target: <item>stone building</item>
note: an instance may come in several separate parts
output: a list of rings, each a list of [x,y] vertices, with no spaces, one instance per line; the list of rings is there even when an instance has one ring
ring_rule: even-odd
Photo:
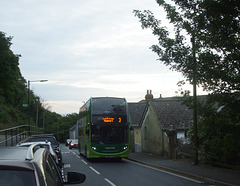
[[[176,158],[176,143],[177,137],[184,137],[186,132],[189,128],[192,123],[193,117],[192,110],[183,105],[181,100],[177,97],[163,98],[162,97],[154,99],[151,90],[146,93],[145,99],[137,103],[129,103],[130,122],[133,128],[132,137],[133,142],[135,151],[140,152],[138,151],[144,152],[151,153],[159,155],[165,155],[172,158]]]

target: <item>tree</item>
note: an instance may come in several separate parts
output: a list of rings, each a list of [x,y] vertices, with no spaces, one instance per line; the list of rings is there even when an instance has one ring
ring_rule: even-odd
[[[199,27],[199,38],[202,42],[205,47],[209,49],[209,53],[212,53],[213,59],[210,63],[204,64],[204,61],[207,56],[202,56],[200,62],[209,68],[209,71],[201,71],[204,75],[205,79],[203,79],[202,84],[207,89],[218,93],[221,92],[227,93],[240,91],[240,48],[240,5],[238,0],[223,0],[219,1],[207,0],[199,3],[199,23],[202,27]]]
[[[76,113],[71,113],[73,114],[68,114],[62,118],[62,120],[63,126],[61,127],[62,137],[62,141],[64,141],[69,138],[69,130],[72,126],[76,124],[78,119],[79,119],[79,115]]]
[[[46,128],[46,132],[48,133],[52,133],[57,137],[58,141],[63,142],[67,139],[69,138],[69,130],[72,126],[76,124],[79,117],[80,116],[76,113],[69,114],[65,116],[62,116],[56,113],[51,113],[49,112],[47,113],[52,115],[48,117],[55,120],[51,120],[49,119],[48,118],[48,123],[51,123],[51,125],[47,125]],[[55,115],[55,119],[54,118]]]
[[[20,55],[15,55],[10,48],[12,44],[11,41],[13,37],[7,37],[5,33],[0,32],[0,109],[0,124],[3,126],[0,128],[6,128],[12,126],[18,125],[27,124],[28,114],[28,108],[22,105],[26,105],[28,96],[27,94],[28,90],[26,82],[20,71],[19,65],[19,61]],[[30,90],[30,103],[29,107],[31,111],[31,119],[32,123],[36,123],[36,118],[34,117],[35,113],[39,113],[44,109],[39,101],[39,97],[35,95],[33,91]]]
[[[158,0],[158,5],[163,6],[167,14],[167,18],[174,24],[175,32],[175,38],[171,38],[169,35],[169,31],[167,31],[165,27],[160,26],[161,21],[157,20],[154,16],[152,12],[144,10],[143,14],[140,10],[134,10],[135,15],[139,18],[142,24],[142,28],[152,28],[152,33],[158,37],[159,45],[154,45],[150,48],[159,55],[160,59],[165,65],[169,65],[171,69],[179,71],[183,73],[193,85],[193,97],[194,95],[193,103],[194,107],[193,111],[194,127],[194,134],[195,154],[194,163],[198,165],[198,146],[199,146],[197,130],[197,109],[196,86],[198,77],[197,65],[196,61],[197,59],[196,54],[200,53],[200,43],[196,36],[197,34],[196,14],[192,12],[188,12],[185,8],[185,13],[181,15],[181,12],[177,12],[175,7],[170,5],[166,3],[162,0]],[[190,37],[191,41],[186,42],[187,38],[182,34],[184,30]],[[189,2],[189,5],[194,3]],[[184,11],[184,9],[181,10]]]
[[[77,122],[78,114],[70,114],[64,117],[54,112],[50,112],[50,106],[40,102],[40,97],[35,95],[33,91],[29,90],[30,103],[28,107],[24,107],[28,101],[28,89],[26,81],[21,74],[19,67],[19,59],[20,55],[17,55],[12,52],[10,48],[12,44],[11,41],[13,37],[7,37],[6,34],[0,31],[0,129],[5,129],[13,126],[27,124],[29,113],[30,115],[30,120],[33,126],[43,128],[45,133],[53,133],[62,142],[68,137],[69,133],[69,129]],[[30,109],[30,113],[28,112]]]
[[[17,123],[24,123],[26,118],[23,112],[22,106],[24,102],[24,98],[26,97],[26,87],[25,83],[26,83],[25,79],[21,75],[19,67],[18,68],[19,63],[19,59],[20,55],[16,55],[10,50],[12,37],[7,37],[4,32],[0,32],[0,108],[1,106],[0,113],[0,124],[9,125],[13,125]]]
[[[158,44],[151,46],[152,51],[157,53],[159,57],[159,60],[172,69],[180,72],[193,84],[194,106],[194,138],[196,150],[195,163],[197,163],[197,154],[198,142],[196,118],[197,114],[196,85],[202,85],[205,90],[211,91],[214,93],[230,93],[240,91],[240,73],[239,75],[240,68],[239,57],[240,53],[239,36],[239,26],[240,6],[237,0],[225,0],[221,1],[205,0],[188,1],[184,0],[172,0],[171,4],[166,3],[164,0],[157,0],[158,4],[163,7],[171,24],[173,24],[175,33],[174,37],[170,37],[170,33],[166,27],[161,26],[161,21],[155,18],[151,11],[144,11],[134,10],[135,15],[139,18],[143,28],[151,28],[153,35],[158,37]]]
[[[1,78],[0,85],[0,95],[4,96],[7,102],[15,105],[19,104],[19,102],[21,98],[23,93],[24,93],[22,89],[21,90],[22,83],[24,80],[20,72],[18,65],[20,55],[14,55],[12,51],[10,49],[12,37],[6,37],[4,33],[0,31],[0,80]]]
[[[135,15],[139,18],[143,28],[148,28],[152,29],[154,35],[158,37],[159,45],[154,45],[150,48],[158,54],[159,58],[165,65],[169,65],[171,69],[181,72],[191,83],[193,80],[193,75],[196,75],[197,80],[197,84],[202,85],[205,90],[207,90],[218,93],[223,92],[233,92],[240,91],[240,32],[240,26],[239,22],[240,12],[240,5],[238,0],[220,0],[222,1],[204,0],[189,1],[183,0],[172,0],[176,6],[168,4],[163,0],[157,0],[157,3],[164,8],[167,14],[167,17],[174,26],[175,30],[175,38],[171,38],[166,28],[160,26],[161,22],[160,20],[156,19],[151,11],[144,11],[134,10]],[[194,48],[196,53],[196,73],[193,73],[194,67],[194,57],[192,54]],[[194,46],[193,48],[190,44],[194,40]]]
[[[240,134],[240,112],[239,114],[240,106],[240,94],[238,93],[225,94],[221,93],[222,94],[212,94],[208,96],[201,96],[202,100],[198,102],[198,112],[201,116],[201,119],[198,123],[198,132],[201,151],[201,154],[205,161],[213,163],[229,164],[236,165],[240,165],[239,154],[240,150],[239,132]],[[186,99],[185,98],[185,102],[191,107],[191,101]],[[193,134],[192,127],[189,131],[190,136]],[[187,98],[191,100],[191,97]]]

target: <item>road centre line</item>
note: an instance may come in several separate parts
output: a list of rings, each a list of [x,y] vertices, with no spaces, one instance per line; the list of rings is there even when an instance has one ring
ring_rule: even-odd
[[[89,168],[93,170],[96,174],[100,175],[100,173],[92,167],[90,165]]]
[[[197,180],[190,178],[180,175],[167,171],[155,168],[148,165],[144,165],[136,162],[130,161],[125,159],[125,160],[135,164],[149,168],[155,170],[166,173],[171,175],[185,179],[196,183],[202,184],[205,182]]]
[[[109,180],[110,179],[105,178],[103,179],[107,182],[112,186],[117,186]],[[93,167],[89,166],[89,168],[93,170],[96,174],[100,175],[100,172],[99,172],[95,169]],[[83,163],[87,165],[88,163],[79,157]]]
[[[82,162],[87,165],[88,163],[82,159],[81,160]]]
[[[110,185],[115,186],[117,186],[109,180],[110,179],[104,178],[104,180],[108,182]]]

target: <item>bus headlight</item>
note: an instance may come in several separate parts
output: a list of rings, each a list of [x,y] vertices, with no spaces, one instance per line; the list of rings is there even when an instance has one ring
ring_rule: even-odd
[[[93,150],[96,151],[96,147],[92,147]]]
[[[125,150],[129,147],[127,146],[125,146],[124,145],[123,150]]]

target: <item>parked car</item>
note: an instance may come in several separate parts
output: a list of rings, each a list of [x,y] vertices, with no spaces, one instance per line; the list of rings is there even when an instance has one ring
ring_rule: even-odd
[[[50,153],[55,161],[56,161],[57,165],[61,167],[61,165],[60,165],[56,154],[52,147],[51,142],[45,141],[47,142],[30,142],[20,143],[16,145],[19,147],[28,147],[34,144],[35,144],[35,148],[46,148]]]
[[[69,149],[76,148],[78,148],[78,139],[72,139],[72,140],[69,145]]]
[[[4,185],[33,186],[41,186],[52,185],[61,186],[67,184],[79,184],[85,181],[86,177],[85,175],[78,172],[67,172],[67,180],[61,173],[51,155],[47,149],[43,148],[36,148],[36,144],[34,144],[29,147],[0,147],[0,185]]]
[[[65,145],[65,146],[69,146],[69,145],[72,140],[73,139],[67,139]]]
[[[59,144],[53,134],[41,134],[37,135],[33,135],[27,138],[20,142],[20,143],[25,142],[23,143],[28,142],[47,142],[45,141],[51,142],[51,144],[58,158],[59,164],[62,164],[62,157],[61,148],[60,150]]]

